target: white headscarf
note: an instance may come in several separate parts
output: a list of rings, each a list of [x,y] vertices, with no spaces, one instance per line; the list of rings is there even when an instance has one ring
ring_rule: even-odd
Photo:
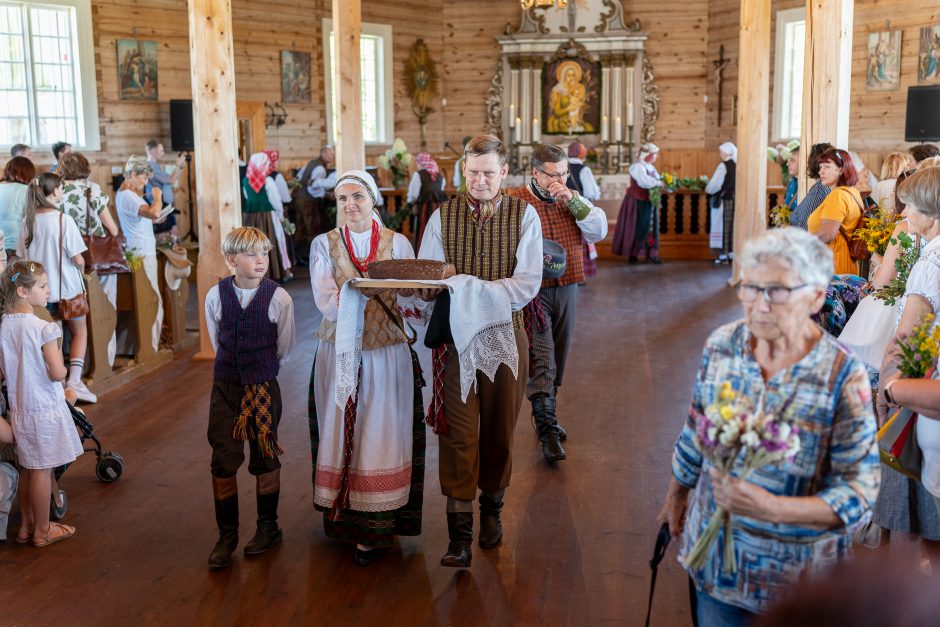
[[[639,151],[637,159],[641,161],[645,162],[648,156],[658,153],[660,151],[659,147],[654,144],[650,142],[641,145]]]
[[[383,203],[383,198],[373,177],[363,170],[349,170],[341,175],[336,181],[334,189],[338,189],[342,185],[356,185],[366,190],[373,202],[375,206],[381,206]]]
[[[737,160],[737,149],[735,144],[731,142],[725,142],[719,145],[719,150],[729,155],[729,159],[736,162]]]

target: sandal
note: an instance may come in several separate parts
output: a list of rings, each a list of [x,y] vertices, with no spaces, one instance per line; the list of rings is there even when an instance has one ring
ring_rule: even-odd
[[[37,548],[41,548],[49,545],[72,537],[76,531],[75,527],[57,522],[50,522],[49,529],[43,539],[37,541],[35,535],[33,541],[33,546]]]

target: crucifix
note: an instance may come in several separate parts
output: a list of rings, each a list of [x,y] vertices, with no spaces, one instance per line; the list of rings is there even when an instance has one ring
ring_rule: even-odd
[[[722,127],[722,121],[723,89],[722,84],[723,72],[730,61],[730,59],[724,57],[724,47],[722,43],[719,50],[719,58],[712,63],[715,73],[715,81],[718,101],[717,108],[717,126]]]

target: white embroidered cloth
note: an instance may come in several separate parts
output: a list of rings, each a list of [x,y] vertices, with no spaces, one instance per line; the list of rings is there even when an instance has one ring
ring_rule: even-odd
[[[460,367],[461,397],[465,402],[471,388],[475,386],[478,369],[492,381],[500,365],[505,364],[518,376],[518,354],[512,322],[511,304],[508,293],[499,283],[481,280],[471,275],[459,275],[445,280],[419,281],[431,287],[436,286],[446,287],[451,293],[450,323]],[[365,306],[368,301],[355,286],[361,279],[352,279],[344,284],[340,293],[335,339],[336,355],[336,404],[343,409],[348,399],[355,393],[361,357]]]

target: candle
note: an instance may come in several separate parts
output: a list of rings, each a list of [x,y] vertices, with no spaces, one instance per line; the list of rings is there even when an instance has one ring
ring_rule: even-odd
[[[541,130],[538,118],[533,118],[532,127],[532,143],[539,143],[541,138],[540,135]]]
[[[622,140],[622,127],[621,118],[619,115],[616,117],[614,133],[615,137],[615,142],[619,144]]]
[[[513,102],[510,106],[510,128],[514,128],[515,126],[515,118],[516,120],[515,111],[515,105]]]
[[[517,143],[521,142],[522,131],[521,120],[519,117],[516,117],[514,127],[514,138]]]
[[[609,127],[608,118],[605,114],[603,117],[602,115],[601,130],[601,142],[606,143],[609,138]]]
[[[627,109],[627,125],[630,127],[634,126],[634,106],[632,102],[629,102]]]

